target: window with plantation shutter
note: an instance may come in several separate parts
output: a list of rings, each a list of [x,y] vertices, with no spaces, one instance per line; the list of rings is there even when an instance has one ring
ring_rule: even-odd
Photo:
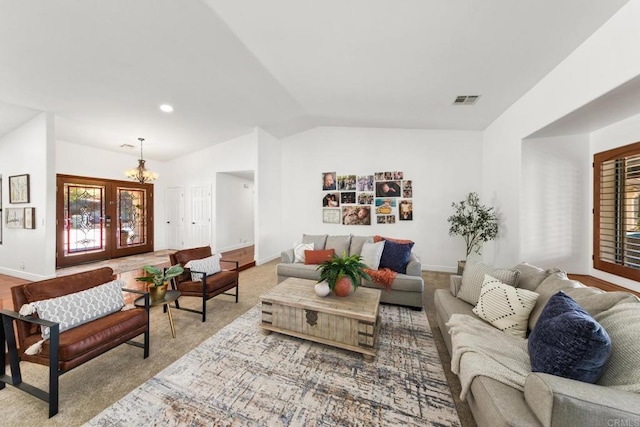
[[[599,153],[594,156],[594,268],[634,280],[640,280],[640,143],[635,143],[630,145]]]

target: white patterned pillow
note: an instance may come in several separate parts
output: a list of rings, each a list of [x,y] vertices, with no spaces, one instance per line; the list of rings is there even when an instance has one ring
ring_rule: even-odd
[[[489,275],[485,275],[478,303],[473,309],[473,312],[482,319],[488,322],[498,329],[508,334],[524,338],[526,337],[529,315],[535,305],[538,295],[537,293],[523,289],[517,288],[503,283]]]
[[[190,260],[184,267],[194,271],[191,272],[191,281],[197,281],[202,280],[202,273],[206,273],[207,276],[221,271],[220,262],[221,254],[214,254],[214,255],[201,259],[195,260]]]
[[[121,310],[125,306],[122,289],[127,284],[122,280],[119,279],[82,291],[55,298],[33,302],[29,304],[37,313],[39,318],[59,323],[59,333],[96,319]],[[49,338],[49,327],[42,326],[42,337],[45,339]]]
[[[371,243],[367,242],[363,244],[362,249],[360,254],[362,258],[362,262],[366,265],[373,270],[377,270],[379,266],[382,254],[384,247],[385,241],[381,241],[376,243]]]
[[[311,243],[303,243],[299,244],[294,247],[294,262],[301,263],[305,263],[305,250],[314,250],[314,244],[313,242]]]
[[[457,295],[457,297],[475,306],[478,302],[485,274],[488,274],[506,284],[513,286],[517,286],[520,272],[516,270],[496,267],[479,261],[469,256],[466,261],[462,277],[461,286],[460,290]]]

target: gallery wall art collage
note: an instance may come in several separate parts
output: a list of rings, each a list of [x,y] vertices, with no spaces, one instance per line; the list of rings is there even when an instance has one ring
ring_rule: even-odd
[[[412,181],[404,179],[403,172],[396,171],[392,172],[377,172],[372,175],[339,175],[335,172],[322,172],[322,188],[323,222],[332,224],[355,225],[371,225],[373,221],[378,224],[394,224],[398,221],[411,221],[413,217],[413,205],[412,200],[413,194]]]

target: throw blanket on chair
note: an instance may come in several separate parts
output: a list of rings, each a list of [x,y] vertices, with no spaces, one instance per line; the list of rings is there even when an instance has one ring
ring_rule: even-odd
[[[494,379],[517,389],[523,391],[526,377],[531,371],[530,360],[527,349],[527,340],[506,334],[481,320],[468,315],[453,314],[447,324],[452,338],[452,349],[451,370],[459,376],[462,389],[460,399],[465,399],[474,378],[480,375]],[[464,363],[460,362],[464,356]]]
[[[376,283],[383,287],[388,291],[391,291],[391,286],[398,273],[393,271],[388,268],[383,268],[378,270],[366,269],[366,268],[362,270],[369,275],[374,283]]]

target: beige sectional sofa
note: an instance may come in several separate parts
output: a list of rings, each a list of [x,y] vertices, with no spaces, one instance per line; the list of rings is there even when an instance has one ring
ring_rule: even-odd
[[[364,279],[360,285],[365,287],[382,289],[380,302],[407,306],[417,309],[422,309],[423,303],[424,282],[422,276],[421,262],[412,251],[406,268],[406,273],[398,273],[389,291],[377,284]],[[343,235],[338,236],[328,235],[303,235],[302,243],[314,243],[314,250],[332,249],[339,255],[345,253],[351,255],[360,254],[365,243],[374,243],[374,236],[365,236]],[[295,262],[294,251],[292,248],[282,252],[281,261],[277,266],[278,283],[290,277],[302,278],[317,281],[320,274],[317,270],[318,265]]]
[[[523,375],[523,389],[497,380],[488,372],[484,375],[473,376],[465,399],[468,403],[479,426],[623,426],[640,425],[640,357],[640,300],[632,294],[624,292],[604,292],[567,278],[566,274],[557,269],[545,270],[523,263],[513,268],[518,272],[516,286],[539,294],[528,319],[528,330],[533,330],[545,306],[551,297],[561,290],[575,301],[606,329],[611,339],[611,354],[605,366],[605,372],[595,384],[587,383],[549,374],[529,371]],[[434,298],[438,324],[450,354],[457,352],[450,333],[454,323],[450,321],[455,313],[477,318],[472,305],[458,297],[463,283],[463,277],[453,275],[451,279],[450,288],[436,290]],[[609,319],[620,314],[623,309],[624,333],[618,333],[618,327],[599,319]],[[469,372],[469,364],[474,362],[474,355],[463,355],[459,360],[459,370]],[[617,375],[617,380],[628,381],[628,385],[602,385],[605,375]],[[514,338],[516,342],[523,339],[521,348],[527,349],[527,338]],[[506,350],[495,344],[495,351],[502,353]],[[487,333],[487,337],[479,338],[489,340],[492,335]],[[488,326],[488,330],[504,333]]]

